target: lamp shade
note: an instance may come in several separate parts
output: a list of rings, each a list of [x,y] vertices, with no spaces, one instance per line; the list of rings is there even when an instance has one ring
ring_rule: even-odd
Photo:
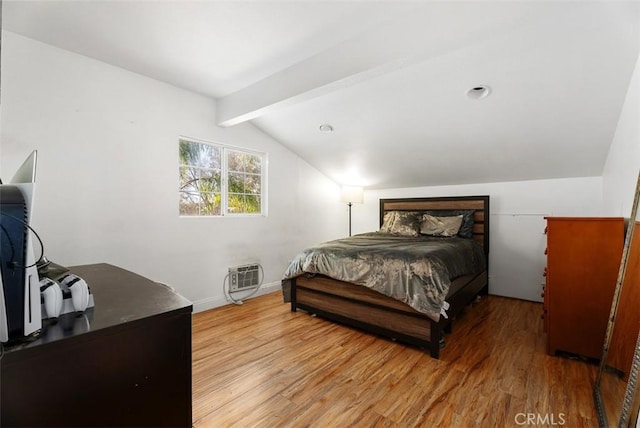
[[[347,186],[343,186],[341,190],[341,195],[340,199],[342,202],[353,203],[363,203],[363,187]]]

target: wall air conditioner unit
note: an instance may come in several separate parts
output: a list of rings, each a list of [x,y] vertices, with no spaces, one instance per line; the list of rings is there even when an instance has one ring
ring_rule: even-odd
[[[229,268],[229,292],[236,292],[258,288],[260,284],[260,264],[248,264]]]

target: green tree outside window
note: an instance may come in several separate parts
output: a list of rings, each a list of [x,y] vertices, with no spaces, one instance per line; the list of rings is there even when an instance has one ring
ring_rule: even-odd
[[[180,215],[189,216],[218,216],[228,214],[263,214],[263,172],[264,154],[256,153],[218,145],[181,139],[179,143],[180,176],[179,199]],[[222,180],[226,176],[226,187]],[[225,214],[222,206],[225,201]],[[226,165],[222,160],[226,158]]]

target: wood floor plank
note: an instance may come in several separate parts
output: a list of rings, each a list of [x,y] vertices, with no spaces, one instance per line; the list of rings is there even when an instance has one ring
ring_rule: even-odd
[[[193,424],[195,428],[216,427],[479,427],[520,426],[516,420],[529,414],[540,415],[539,426],[557,426],[561,413],[566,426],[597,427],[597,421],[591,393],[598,366],[584,361],[545,355],[541,304],[492,296],[487,297],[467,308],[455,322],[453,334],[448,335],[439,360],[431,359],[428,352],[368,334],[300,312],[291,313],[289,305],[282,303],[280,292],[247,300],[242,306],[231,305],[196,314],[193,318]]]

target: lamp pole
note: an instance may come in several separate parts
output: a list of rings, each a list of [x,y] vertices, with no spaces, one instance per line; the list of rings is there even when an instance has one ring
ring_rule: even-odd
[[[349,220],[349,236],[352,236],[351,227],[351,212],[352,202],[348,202],[348,206]]]

